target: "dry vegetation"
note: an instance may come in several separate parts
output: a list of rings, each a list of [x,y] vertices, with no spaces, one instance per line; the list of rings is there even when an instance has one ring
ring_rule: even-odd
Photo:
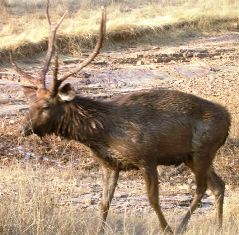
[[[80,144],[73,141],[65,141],[53,136],[49,136],[41,139],[34,135],[24,138],[19,135],[19,129],[22,116],[8,116],[1,118],[0,131],[0,225],[1,234],[78,234],[94,234],[98,219],[98,203],[89,209],[93,193],[89,196],[85,209],[81,203],[76,203],[83,195],[91,190],[90,185],[99,187],[101,174],[96,163],[91,160],[89,151]],[[180,85],[176,89],[182,89],[189,92],[193,88],[193,92],[201,96],[221,103],[227,106],[232,114],[233,121],[230,136],[226,144],[217,155],[216,168],[227,184],[223,231],[218,232],[214,219],[213,208],[193,216],[186,234],[221,234],[225,235],[238,234],[239,230],[238,184],[239,160],[239,150],[238,139],[239,135],[238,120],[238,104],[236,72],[230,71],[227,77],[223,74],[215,80],[215,75],[208,80],[208,78],[197,80],[197,84],[187,80],[182,82],[183,89]],[[108,222],[107,234],[157,234],[159,230],[156,216],[153,211],[136,215],[135,211],[127,210],[123,213],[118,213],[111,209]],[[177,174],[177,170],[173,177],[160,177],[161,199],[166,195],[191,193],[195,190],[188,190],[187,186],[192,180],[192,176],[187,172]],[[124,181],[131,182],[127,185],[130,195],[145,194],[143,182],[139,175],[133,172],[122,174],[119,184],[120,188]],[[180,216],[187,208],[176,209],[164,210],[170,222],[173,226],[177,224]],[[17,86],[15,91],[9,89],[9,96],[21,99],[22,95]],[[140,181],[141,191],[136,191],[135,186]],[[120,197],[119,195],[116,200],[116,204],[121,204]],[[96,197],[100,197],[101,191],[97,189]],[[125,195],[126,191],[118,188],[121,194]],[[204,87],[211,87],[211,92]],[[167,172],[172,170],[167,168]],[[136,201],[136,205],[141,203]],[[89,185],[84,183],[88,181]]]
[[[76,197],[90,189],[82,187],[81,182],[88,173],[83,171],[76,171],[73,167],[69,166],[62,169],[32,163],[28,164],[22,164],[18,162],[16,163],[1,167],[0,176],[1,183],[0,186],[1,193],[0,202],[0,226],[1,234],[5,235],[22,234],[37,234],[41,235],[58,234],[75,234],[90,235],[95,234],[97,224],[99,220],[97,207],[93,210],[86,209],[86,211],[79,209],[80,205],[74,203],[72,196]],[[223,229],[219,232],[214,221],[214,215],[210,209],[206,215],[195,216],[188,229],[185,235],[221,234],[225,235],[238,234],[239,230],[239,222],[238,193],[227,189],[227,194],[231,195],[226,197]],[[127,235],[150,234],[158,234],[159,230],[156,216],[151,212],[150,217],[147,213],[136,217],[135,212],[125,211],[125,213],[117,214],[111,212],[108,219],[106,234],[123,234]],[[183,212],[175,210],[166,211],[167,217],[173,226],[178,225],[179,213]],[[175,187],[168,187],[167,190],[171,190],[175,192]],[[135,192],[132,188],[131,193]]]
[[[90,235],[95,234],[98,217],[98,204],[91,209],[82,209],[82,205],[73,200],[90,191],[89,185],[95,184],[99,185],[101,174],[97,165],[87,157],[91,154],[78,143],[71,141],[64,141],[51,135],[41,140],[35,135],[25,138],[19,136],[19,124],[21,117],[13,118],[1,118],[2,124],[0,127],[0,157],[1,161],[0,178],[0,233],[4,235],[27,234],[53,234],[86,234]],[[188,230],[185,235],[221,234],[225,235],[238,234],[239,230],[239,207],[238,190],[234,190],[237,183],[235,173],[229,172],[228,163],[223,161],[228,159],[232,153],[236,155],[238,151],[233,150],[230,141],[219,153],[217,164],[217,169],[220,168],[219,172],[222,173],[228,184],[227,185],[223,230],[218,233],[214,218],[214,214],[212,210],[207,211],[205,215],[194,215]],[[126,210],[125,213],[117,214],[111,211],[108,219],[107,234],[136,234],[156,234],[159,232],[157,219],[152,210],[150,215],[142,213],[137,217],[134,211]],[[173,177],[167,184],[168,178],[160,179],[162,183],[161,188],[161,195],[169,195],[175,193],[184,193],[186,188],[180,189],[184,181],[193,178],[186,172],[186,178]],[[172,225],[176,226],[180,216],[186,209],[176,209],[165,210],[167,217]],[[132,181],[129,191],[131,195],[135,193],[135,178],[140,180],[140,175],[135,176],[133,172],[122,175],[119,184],[123,181]],[[91,197],[85,204],[91,205]],[[85,182],[90,181],[88,186],[86,187]],[[126,192],[121,190],[121,194]]]
[[[24,139],[18,134],[21,117],[7,117],[0,117],[0,234],[60,234],[95,234],[98,217],[98,205],[92,210],[83,210],[79,204],[75,204],[73,199],[90,190],[83,185],[84,180],[99,181],[101,176],[98,165],[88,157],[91,153],[80,144],[73,141],[65,141],[53,136],[40,139],[34,135]],[[163,43],[161,39],[168,41],[164,34],[170,31],[170,35],[184,35],[193,32],[201,33],[216,32],[238,28],[239,0],[220,0],[216,2],[212,0],[191,0],[149,1],[141,0],[124,1],[104,0],[108,7],[108,18],[107,31],[109,44],[128,39],[136,40],[137,36],[142,36],[144,42],[148,43],[152,40]],[[201,216],[196,215],[191,223],[186,235],[215,234],[231,235],[239,233],[238,181],[239,175],[239,134],[238,115],[239,111],[237,90],[238,84],[238,72],[229,71],[226,76],[223,70],[217,79],[213,76],[205,80],[201,79],[192,85],[193,81],[182,81],[183,88],[176,84],[174,88],[190,92],[226,105],[232,114],[233,121],[230,136],[226,144],[217,155],[216,168],[226,181],[227,185],[224,220],[224,225],[222,231],[217,231],[212,210]],[[28,1],[0,0],[0,62],[6,58],[5,54],[10,49],[14,49],[20,56],[29,56],[46,49],[47,29],[43,0]],[[55,0],[51,2],[54,7],[55,18],[59,16],[67,9],[70,16],[64,21],[59,34],[59,45],[67,52],[75,53],[80,50],[81,45],[91,46],[98,28],[99,8],[102,1],[93,0],[89,1],[84,0],[78,1],[74,0],[62,1]],[[158,223],[154,213],[137,216],[129,211],[117,215],[111,211],[107,230],[107,234],[158,234]],[[182,175],[170,178],[159,178],[162,183],[161,190],[163,195],[177,192],[186,193],[178,187],[184,182],[191,181],[192,176],[187,172]],[[178,223],[178,218],[182,211],[166,210],[167,217],[172,225]],[[123,174],[122,180],[135,179],[134,172]],[[18,92],[14,91],[15,98],[22,99]],[[129,191],[134,194],[134,180]],[[217,62],[211,62],[210,66],[215,67]],[[226,66],[226,57],[222,63]],[[96,195],[100,196],[100,189]],[[206,91],[205,86],[211,91]],[[9,92],[10,100],[12,94]]]
[[[136,39],[148,34],[147,41],[162,35],[169,31],[176,33],[177,30],[181,31],[195,31],[199,33],[211,31],[219,31],[238,28],[239,2],[235,0],[219,0],[216,5],[213,0],[174,0],[166,1],[162,0],[146,1],[143,0],[139,1],[99,1],[95,0],[87,1],[78,1],[70,0],[62,1],[56,0],[51,2],[54,10],[55,17],[59,16],[67,9],[69,13],[67,19],[64,21],[59,33],[59,42],[64,51],[73,53],[78,52],[81,46],[86,46],[91,47],[98,29],[97,22],[100,14],[99,7],[102,2],[107,6],[108,12],[107,33],[109,42],[121,41],[131,38]],[[0,15],[0,51],[3,57],[9,49],[17,50],[18,55],[29,56],[46,48],[47,32],[47,25],[45,17],[45,5],[43,0],[27,1],[5,0],[5,6],[1,7],[2,12]]]

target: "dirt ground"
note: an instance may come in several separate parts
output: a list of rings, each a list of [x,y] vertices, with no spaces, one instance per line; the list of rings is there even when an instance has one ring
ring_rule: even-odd
[[[216,168],[226,181],[228,190],[238,185],[239,169],[239,97],[238,93],[239,83],[239,33],[228,33],[215,36],[193,37],[183,43],[162,47],[155,45],[116,46],[114,50],[104,50],[96,60],[76,77],[69,80],[74,86],[79,94],[97,99],[109,99],[120,94],[140,90],[146,90],[159,87],[164,87],[183,91],[194,94],[225,105],[232,114],[232,125],[230,135],[226,144],[218,154],[216,162]],[[98,208],[101,192],[101,179],[98,165],[89,157],[91,153],[80,144],[73,141],[68,142],[55,137],[47,137],[42,140],[35,136],[24,138],[19,135],[20,122],[23,114],[27,112],[27,103],[20,86],[16,81],[17,77],[9,66],[5,64],[0,67],[0,161],[2,165],[7,165],[14,161],[25,163],[40,164],[65,170],[70,165],[75,169],[86,172],[82,177],[77,178],[76,191],[72,190],[71,202],[84,211]],[[185,210],[191,200],[191,194],[194,190],[193,177],[184,167],[175,168],[169,167],[159,167],[161,194],[161,204],[164,210],[172,211],[172,209]],[[117,213],[124,213],[128,211],[139,214],[153,212],[148,204],[143,181],[139,174],[131,172],[122,174],[112,204],[112,210]],[[19,64],[32,74],[37,74],[42,57],[38,57],[18,61]],[[84,51],[80,59],[61,55],[61,73],[68,71],[80,60],[87,56],[90,51]],[[212,210],[213,198],[209,195],[204,198],[201,208],[196,213],[201,214],[208,210]],[[2,181],[0,190],[7,191]],[[62,201],[62,205],[70,202]],[[50,75],[48,80],[50,84]]]

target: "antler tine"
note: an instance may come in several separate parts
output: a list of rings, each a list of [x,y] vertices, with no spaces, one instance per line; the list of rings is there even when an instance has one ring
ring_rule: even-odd
[[[51,93],[52,91],[52,96],[55,96],[57,92],[57,88],[56,90],[58,79],[57,81],[58,77],[58,70],[59,68],[58,55],[57,51],[55,51],[54,67],[53,70],[53,82],[52,89]]]
[[[58,81],[58,87],[60,86],[63,81],[64,81],[69,77],[77,73],[93,61],[94,59],[99,53],[102,46],[105,33],[106,23],[106,11],[104,7],[102,7],[102,15],[101,20],[99,33],[99,37],[95,47],[93,51],[86,60],[79,64],[78,63],[78,67],[74,69],[71,73],[65,75],[61,78]]]
[[[67,13],[67,10],[60,19],[57,24],[53,25],[51,22],[50,16],[49,13],[49,0],[47,2],[47,5],[46,12],[49,25],[49,31],[48,44],[48,48],[45,60],[44,59],[44,64],[40,74],[40,79],[42,87],[42,88],[46,88],[45,79],[46,79],[46,75],[48,71],[54,50],[54,46],[56,38],[56,33],[57,29],[58,29]]]
[[[23,77],[23,79],[19,79],[19,82],[26,81],[27,83],[29,82],[33,85],[35,86],[38,85],[39,81],[37,80],[32,76],[24,71],[17,65],[13,59],[13,55],[11,50],[9,53],[10,62],[14,68],[15,71]]]
[[[47,5],[46,9],[47,17],[49,25],[51,25],[51,21],[49,13],[49,0],[47,0]]]

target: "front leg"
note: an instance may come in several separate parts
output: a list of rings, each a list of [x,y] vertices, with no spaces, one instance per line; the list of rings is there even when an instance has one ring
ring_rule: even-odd
[[[103,175],[102,179],[103,183],[103,190],[101,202],[101,209],[100,216],[101,220],[99,225],[98,234],[103,234],[105,229],[105,223],[110,205],[114,194],[118,179],[119,175],[119,170],[115,169],[110,169],[106,167],[102,167],[103,171]]]

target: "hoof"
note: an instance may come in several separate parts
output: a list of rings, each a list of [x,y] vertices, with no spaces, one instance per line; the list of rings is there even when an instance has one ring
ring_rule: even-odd
[[[186,230],[186,226],[184,225],[179,225],[176,230],[175,234],[178,235],[182,235]]]
[[[166,235],[173,235],[174,234],[171,228],[169,226],[165,229],[163,234]]]

